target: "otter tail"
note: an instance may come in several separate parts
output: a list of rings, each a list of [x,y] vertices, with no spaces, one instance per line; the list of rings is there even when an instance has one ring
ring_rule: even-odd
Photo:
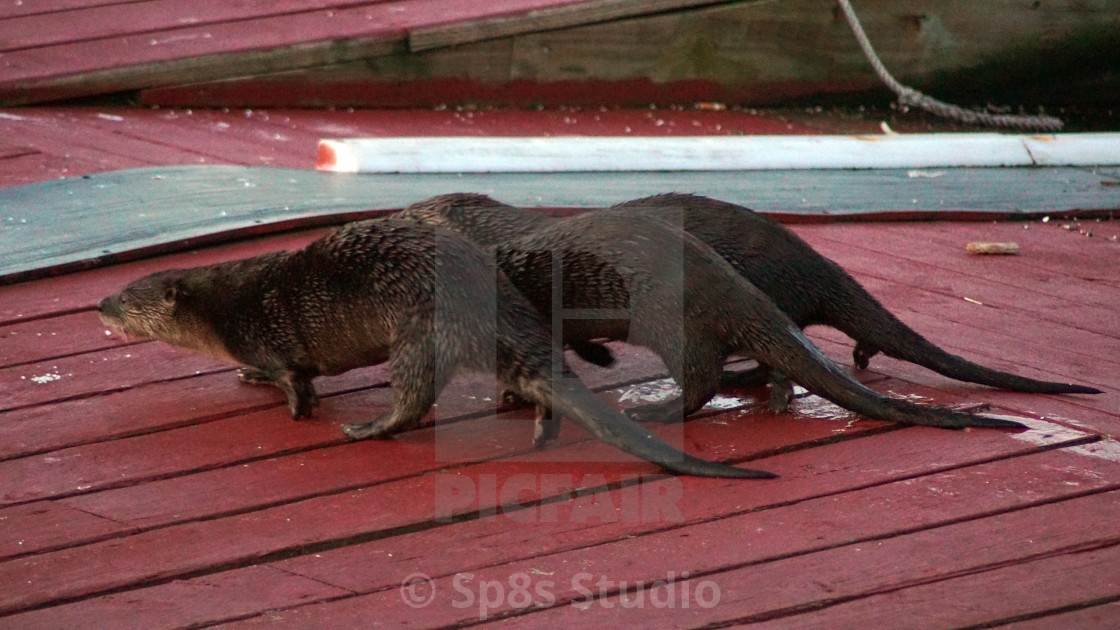
[[[901,423],[949,428],[979,427],[990,428],[1027,428],[1019,423],[938,407],[917,404],[884,396],[860,384],[839,368],[826,356],[791,322],[787,322],[788,336],[772,336],[766,346],[756,349],[757,358],[781,372],[810,391],[848,409],[867,417]]]
[[[744,468],[738,468],[693,457],[671,446],[601,401],[575,379],[565,378],[555,382],[552,399],[554,413],[559,413],[571,419],[597,438],[624,451],[677,472],[699,476],[737,478],[775,478],[774,473]]]
[[[867,367],[869,359],[880,351],[888,356],[917,364],[954,379],[1019,392],[1055,394],[1099,394],[1101,390],[1086,386],[1037,380],[986,367],[945,351],[932,343],[900,321],[852,279],[837,288],[847,288],[848,299],[829,303],[844,305],[834,313],[836,327],[857,341],[853,354],[856,365],[862,369]]]

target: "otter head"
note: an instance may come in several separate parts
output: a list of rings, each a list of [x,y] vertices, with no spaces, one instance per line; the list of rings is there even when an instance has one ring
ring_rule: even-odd
[[[195,305],[190,270],[175,269],[152,274],[132,282],[118,293],[105,298],[99,302],[98,309],[101,322],[116,332],[130,336],[157,340],[198,351],[215,358],[235,362],[219,337],[214,325]]]

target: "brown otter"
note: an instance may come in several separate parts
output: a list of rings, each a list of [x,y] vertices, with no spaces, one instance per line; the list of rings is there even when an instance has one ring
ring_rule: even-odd
[[[741,206],[700,196],[665,194],[618,204],[614,209],[643,216],[682,217],[684,229],[701,239],[727,260],[736,270],[774,300],[776,304],[802,328],[813,325],[826,325],[840,330],[857,342],[853,352],[854,363],[861,369],[868,367],[870,358],[881,351],[891,357],[920,365],[950,378],[1012,391],[1055,394],[1100,394],[1100,389],[1081,385],[1037,380],[989,368],[944,351],[899,320],[835,262],[820,254],[801,238],[772,219]]]
[[[558,304],[563,309],[596,309],[559,323],[565,342],[583,343],[596,339],[619,339],[655,350],[683,391],[681,397],[667,403],[639,408],[633,414],[644,419],[679,419],[701,408],[717,390],[722,362],[733,353],[754,357],[812,391],[864,416],[903,423],[947,427],[1023,427],[1017,423],[883,397],[855,381],[838,368],[805,337],[798,326],[763,293],[737,273],[721,256],[695,237],[659,219],[643,218],[605,209],[550,223],[494,248],[498,266],[547,318]],[[403,218],[416,219],[413,212]]]
[[[477,246],[448,230],[392,220],[351,223],[296,252],[276,252],[242,260],[201,267],[163,271],[138,280],[98,304],[102,322],[122,333],[160,340],[246,366],[239,372],[243,381],[273,383],[286,393],[292,418],[310,417],[318,402],[311,379],[388,361],[394,405],[388,415],[374,422],[347,424],[342,429],[353,438],[384,437],[417,426],[457,368],[496,372],[501,383],[538,405],[538,426],[534,441],[539,445],[555,435],[558,419],[547,421],[545,410],[552,406],[603,441],[672,470],[696,475],[730,477],[773,477],[770,473],[718,464],[689,456],[665,443],[595,397],[559,363],[553,364],[554,346],[542,319]]]
[[[869,359],[880,351],[889,356],[919,364],[948,377],[1009,390],[1036,393],[1101,393],[1098,389],[1080,385],[1041,381],[988,368],[944,351],[898,320],[836,263],[816,252],[810,245],[777,222],[741,206],[704,197],[672,193],[639,199],[616,205],[611,209],[628,215],[670,219],[707,244],[728,261],[736,271],[769,296],[798,326],[827,325],[838,329],[857,341],[853,354],[857,367],[867,368]],[[435,197],[412,205],[398,215],[411,220],[442,225],[457,230],[481,245],[492,246],[531,233],[558,220],[506,205],[481,194],[454,194]],[[609,362],[593,344],[583,343],[573,348],[582,356],[601,366]],[[732,377],[741,385],[765,382],[769,370],[762,368]]]

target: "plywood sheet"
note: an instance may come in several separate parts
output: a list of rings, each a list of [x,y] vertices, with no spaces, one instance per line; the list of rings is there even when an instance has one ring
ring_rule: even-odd
[[[1079,169],[939,169],[934,177],[914,176],[910,170],[826,171],[591,173],[352,175],[272,168],[178,166],[105,173],[0,190],[0,215],[10,227],[0,234],[0,276],[10,281],[39,274],[41,269],[68,270],[166,249],[189,239],[194,245],[217,233],[240,235],[273,231],[297,224],[350,220],[359,212],[400,208],[433,195],[454,192],[481,192],[513,205],[544,207],[600,207],[647,195],[673,191],[703,194],[779,215],[846,217],[883,213],[910,218],[943,216],[998,218],[1092,211],[1106,216],[1120,208],[1120,188],[1101,185],[1102,176]],[[79,233],[61,233],[54,227],[62,223],[78,227]]]

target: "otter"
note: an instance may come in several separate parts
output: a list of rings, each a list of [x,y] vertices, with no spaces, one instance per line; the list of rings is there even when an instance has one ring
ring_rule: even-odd
[[[682,217],[684,229],[701,239],[727,260],[737,271],[766,294],[803,329],[813,325],[825,325],[839,330],[854,340],[853,361],[858,368],[867,369],[871,358],[879,353],[916,364],[953,379],[1011,391],[1052,394],[1099,394],[1102,390],[1084,385],[1036,380],[986,367],[945,351],[899,320],[838,264],[814,250],[809,244],[776,221],[742,206],[705,197],[673,193],[634,200],[614,206],[616,210],[643,216]]]
[[[552,407],[603,441],[673,471],[702,476],[750,478],[774,477],[770,473],[706,461],[683,453],[599,400],[567,370],[543,320],[478,247],[449,230],[389,219],[351,223],[296,252],[278,252],[201,267],[161,271],[135,281],[97,305],[103,323],[126,335],[158,340],[241,365],[239,376],[245,382],[274,384],[286,394],[292,419],[310,417],[318,403],[312,379],[388,361],[394,406],[384,417],[370,422],[345,424],[342,430],[352,438],[384,438],[416,426],[458,368],[496,373],[501,383],[539,406],[534,442],[538,447],[556,435],[560,418],[549,415]]]
[[[1101,391],[1089,386],[1035,380],[986,367],[940,349],[894,316],[839,265],[814,250],[808,243],[774,220],[741,206],[701,196],[671,193],[629,201],[613,206],[611,210],[630,216],[669,219],[711,247],[739,273],[767,295],[802,329],[813,324],[834,327],[857,341],[852,355],[857,368],[866,369],[872,356],[880,352],[897,359],[908,361],[955,379],[1013,391],[1058,394],[1095,394]],[[396,215],[413,221],[442,225],[460,232],[478,244],[490,247],[531,233],[561,220],[516,208],[479,194],[453,194],[439,196],[414,204]],[[723,374],[724,382],[745,386],[765,383],[771,375],[767,365],[749,371]],[[583,358],[599,365],[610,363],[604,354],[610,352],[585,342],[572,348]],[[776,388],[771,406],[781,408],[786,388]]]
[[[493,249],[499,268],[548,320],[556,308],[594,310],[551,324],[560,328],[564,342],[583,343],[598,339],[614,339],[649,348],[661,357],[683,394],[674,400],[629,410],[633,417],[646,420],[678,420],[700,409],[716,392],[724,359],[734,354],[754,357],[811,391],[863,416],[897,422],[950,428],[977,427],[1024,428],[1019,423],[937,407],[923,406],[883,396],[855,381],[836,366],[804,336],[800,328],[763,293],[734,270],[727,261],[700,240],[660,219],[638,217],[612,210],[601,210],[546,224],[527,235],[514,238]],[[416,220],[411,212],[402,218]]]

